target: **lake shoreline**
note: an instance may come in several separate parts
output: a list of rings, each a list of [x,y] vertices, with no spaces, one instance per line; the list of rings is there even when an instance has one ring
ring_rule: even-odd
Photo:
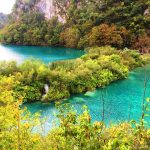
[[[101,120],[102,106],[102,102],[101,93],[104,93],[105,99],[105,123],[108,124],[111,122],[113,124],[118,124],[119,122],[130,121],[130,119],[135,119],[138,123],[140,116],[141,118],[141,100],[143,93],[142,89],[144,80],[142,78],[143,74],[143,67],[137,68],[130,72],[128,78],[114,82],[107,86],[103,89],[99,88],[92,92],[87,95],[85,93],[77,94],[73,94],[70,98],[65,101],[63,101],[59,104],[69,104],[81,115],[83,111],[82,107],[87,106],[89,110],[91,116],[92,122],[99,121]],[[57,112],[57,110],[55,106],[55,103],[46,103],[46,104],[39,101],[39,102],[29,103],[23,104],[23,106],[28,108],[26,109],[31,112],[31,115],[35,113],[40,112],[42,118],[46,117],[48,119],[49,125],[46,127],[48,132],[51,127],[52,120],[56,120],[55,115]],[[146,93],[147,97],[149,96],[150,88],[150,81],[148,84],[147,95]],[[148,65],[149,74],[150,72],[150,65]],[[135,87],[139,88],[137,89],[133,88]],[[150,122],[149,118],[147,122]]]

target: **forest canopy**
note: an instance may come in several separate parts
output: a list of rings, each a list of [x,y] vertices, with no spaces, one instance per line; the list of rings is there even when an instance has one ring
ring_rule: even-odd
[[[91,0],[78,2],[76,1],[62,1],[56,0],[55,4],[59,9],[58,13],[65,19],[65,23],[59,22],[57,16],[51,19],[52,20],[47,20],[43,14],[35,10],[30,7],[30,10],[20,13],[19,19],[13,18],[11,24],[5,27],[0,32],[0,41],[6,44],[29,45],[36,45],[61,46],[79,48],[84,48],[94,46],[103,46],[108,45],[113,46],[117,48],[122,48],[127,47],[133,49],[133,48],[138,50],[142,53],[146,53],[150,52],[150,13],[150,5],[149,0],[145,0],[143,1],[139,0],[135,1],[127,0],[123,1],[109,0],[105,1],[101,0]],[[67,5],[69,2],[69,7]],[[33,6],[34,2],[33,3],[31,6]],[[15,7],[14,10],[15,13]]]
[[[130,71],[138,67],[143,67],[150,62],[150,0],[54,0],[54,5],[58,8],[57,15],[50,19],[47,19],[44,14],[34,9],[34,5],[40,0],[16,0],[16,3],[11,14],[8,17],[10,22],[5,26],[4,17],[0,19],[4,21],[0,25],[0,43],[4,44],[25,45],[56,46],[61,46],[75,48],[85,49],[86,53],[79,58],[70,60],[58,61],[47,64],[38,60],[32,59],[28,59],[19,64],[15,61],[0,61],[0,149],[5,150],[98,150],[139,150],[137,149],[149,150],[150,144],[150,134],[149,123],[145,118],[150,116],[149,112],[150,98],[146,98],[146,92],[147,82],[150,76],[144,78],[143,96],[140,100],[141,106],[140,118],[136,122],[133,117],[131,121],[122,122],[115,125],[109,125],[105,124],[104,110],[105,108],[103,99],[103,110],[99,114],[103,116],[101,120],[93,122],[88,109],[84,105],[83,112],[80,114],[69,105],[64,102],[73,94],[82,93],[95,90],[97,88],[104,88],[111,83],[115,81],[127,78]],[[56,116],[58,121],[53,129],[46,133],[45,129],[46,118],[42,118],[39,113],[32,114],[24,107],[24,103],[32,103],[30,102],[55,103],[57,110]],[[18,9],[20,3],[23,9]],[[45,84],[48,88],[46,92],[45,88]],[[61,16],[63,21],[58,20]],[[134,84],[133,88],[137,88]],[[134,100],[131,97],[130,101]],[[136,97],[134,93],[130,92]],[[121,100],[126,103],[124,99]],[[119,113],[122,113],[122,109]]]

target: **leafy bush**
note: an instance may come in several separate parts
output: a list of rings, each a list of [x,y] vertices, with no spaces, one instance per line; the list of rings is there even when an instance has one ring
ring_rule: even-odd
[[[60,41],[61,45],[65,45],[66,47],[70,47],[74,48],[77,47],[80,37],[80,33],[78,29],[74,27],[70,28],[68,28],[60,34]]]
[[[33,7],[38,5],[38,0],[27,1],[23,2],[20,9],[20,1],[16,1],[16,4],[10,17],[11,22],[0,31],[0,42],[8,44],[33,45],[63,46],[68,47],[81,48],[85,48],[91,46],[103,46],[110,45],[117,48],[135,48],[140,50],[144,48],[143,52],[145,51],[148,52],[149,46],[147,42],[148,38],[142,39],[144,34],[150,35],[149,30],[150,19],[149,15],[149,11],[150,5],[148,0],[141,1],[141,0],[134,1],[130,0],[126,1],[118,1],[114,0],[108,1],[93,0],[72,1],[62,1],[58,0],[53,3],[57,8],[57,15],[49,20],[45,18],[44,14],[39,12]],[[60,18],[62,18],[62,22],[58,22]],[[142,45],[143,48],[138,48]]]
[[[46,135],[42,135],[39,133],[44,132],[43,127],[44,120],[41,120],[39,114],[32,115],[25,109],[20,109],[21,100],[14,103],[6,103],[6,105],[0,108],[0,113],[1,117],[0,121],[1,125],[1,143],[0,147],[4,150],[15,149],[30,149],[34,150],[41,149],[39,150],[48,149],[48,150],[59,149],[65,150],[72,149],[88,150],[107,149],[139,149],[149,149],[150,143],[149,139],[150,137],[150,129],[134,121],[130,122],[124,122],[106,127],[103,122],[99,121],[92,122],[91,117],[88,111],[85,107],[82,114],[77,114],[72,107],[67,104],[62,105],[58,106],[58,111],[57,116],[59,120],[59,125],[51,130]],[[37,127],[36,133],[32,131],[35,126]],[[8,95],[6,98],[9,99]],[[149,99],[146,100],[149,102]]]
[[[89,43],[89,45],[92,46],[101,46],[108,45],[115,46],[119,47],[122,46],[123,42],[123,40],[119,32],[119,30],[118,32],[116,26],[112,25],[110,26],[106,24],[101,24],[100,26],[96,27],[93,28],[91,32],[90,34],[89,32],[89,39],[88,37]]]
[[[15,61],[5,62],[7,61],[1,61],[0,64],[0,75],[11,75],[16,72],[18,71],[17,65]]]
[[[97,47],[93,48],[86,49],[87,53],[79,58],[72,60],[61,61],[52,63],[48,66],[40,61],[31,59],[26,61],[19,65],[14,62],[1,62],[0,70],[1,78],[5,77],[5,76],[9,77],[11,75],[16,83],[12,87],[13,94],[15,98],[23,97],[23,101],[31,102],[40,100],[48,102],[48,101],[61,100],[67,98],[72,94],[76,93],[80,93],[93,90],[98,87],[104,87],[112,82],[116,80],[122,79],[127,77],[129,70],[142,66],[145,62],[139,53],[135,51],[126,49],[124,50],[117,50],[111,47]],[[44,85],[48,83],[49,89],[48,93],[45,93]]]
[[[140,51],[138,52],[145,53],[150,53],[150,37],[147,35],[144,35],[140,36],[137,40],[136,42],[135,40],[135,43],[133,45],[134,48],[138,50]]]

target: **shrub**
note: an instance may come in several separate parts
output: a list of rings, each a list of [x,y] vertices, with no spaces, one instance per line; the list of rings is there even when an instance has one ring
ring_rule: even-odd
[[[16,81],[16,85],[15,83],[12,90],[15,98],[24,97],[22,101],[27,101],[29,102],[41,100],[43,95],[46,94],[43,99],[45,101],[51,101],[64,99],[69,97],[71,94],[84,92],[93,90],[97,87],[103,87],[107,85],[116,80],[126,78],[128,74],[129,69],[133,69],[141,66],[145,63],[139,53],[135,51],[127,50],[129,49],[122,50],[118,50],[114,48],[108,46],[106,47],[101,47],[91,48],[87,49],[87,53],[79,58],[72,60],[63,61],[55,62],[47,66],[43,63],[39,61],[31,59],[32,60],[27,60],[19,66],[16,66],[15,63],[4,63],[4,66],[9,66],[6,68],[0,67],[2,76],[6,76],[13,75],[14,81]],[[49,89],[48,93],[45,93],[44,85],[49,84]]]
[[[66,45],[64,46],[69,47],[73,48],[77,47],[78,43],[80,39],[80,31],[75,27],[71,27],[73,28],[68,28],[60,34],[60,44],[62,45]]]
[[[150,37],[147,35],[143,35],[141,36],[137,39],[133,45],[133,48],[137,49],[137,51],[138,49],[140,53],[150,53]]]
[[[0,75],[9,75],[13,74],[18,71],[17,65],[16,61],[12,61],[8,62],[4,61],[1,61],[0,64]]]
[[[106,24],[102,24],[98,26],[93,28],[91,32],[90,34],[89,32],[89,39],[88,37],[89,45],[90,46],[100,46],[109,45],[117,47],[121,47],[123,44],[123,38],[121,36],[120,32],[115,25],[112,25],[110,26]]]

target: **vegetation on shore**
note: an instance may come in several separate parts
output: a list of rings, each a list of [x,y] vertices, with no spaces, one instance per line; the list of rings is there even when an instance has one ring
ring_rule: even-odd
[[[13,18],[13,15],[15,15],[15,6],[12,18],[12,22],[7,26],[3,28],[0,32],[0,39],[1,43],[7,44],[28,45],[36,45],[61,46],[77,48],[84,48],[94,46],[102,46],[109,45],[118,48],[122,48],[127,47],[130,49],[136,49],[143,53],[150,53],[150,26],[149,28],[150,20],[150,5],[149,0],[139,0],[135,1],[131,0],[126,1],[106,0],[83,0],[79,2],[70,0],[64,1],[57,0],[53,2],[59,7],[58,14],[64,18],[65,15],[65,23],[59,22],[57,17],[52,18],[51,20],[47,20],[44,16],[45,15],[38,12],[31,8],[27,11],[20,12],[20,14],[16,14],[20,19]],[[29,5],[35,5],[33,0],[28,1]]]
[[[140,122],[125,122],[107,127],[104,123],[105,120],[92,122],[88,110],[85,108],[83,114],[78,114],[67,105],[60,105],[58,108],[59,112],[57,115],[60,124],[45,134],[45,119],[41,119],[40,114],[31,115],[27,110],[20,107],[26,101],[30,102],[34,101],[41,100],[44,93],[44,85],[45,83],[49,84],[49,90],[47,94],[43,99],[44,102],[66,98],[72,93],[78,93],[93,89],[97,87],[103,87],[112,82],[127,77],[129,70],[139,67],[145,64],[149,57],[146,55],[141,56],[138,52],[129,50],[128,49],[120,50],[110,47],[98,47],[88,49],[86,54],[77,59],[57,62],[54,62],[48,65],[36,60],[27,60],[18,66],[15,61],[7,62],[0,62],[0,122],[1,126],[0,129],[1,133],[0,138],[0,149],[5,150],[26,150],[24,149],[33,150],[60,150],[58,149],[67,150],[73,149],[84,150],[93,150],[102,149],[106,150],[119,149],[123,150],[127,149],[131,150],[136,149],[148,149],[150,145],[150,131],[145,121],[145,117],[149,116],[149,106],[150,98],[143,99],[143,104]],[[36,128],[36,132],[34,132],[35,126]]]
[[[61,46],[79,48],[86,48],[87,53],[79,58],[72,60],[54,62],[47,65],[37,60],[27,60],[19,65],[14,61],[7,62],[5,61],[0,62],[0,149],[5,150],[70,150],[96,150],[100,149],[105,150],[132,150],[141,149],[148,150],[150,146],[150,130],[145,121],[145,117],[149,117],[150,98],[145,99],[144,95],[142,101],[142,112],[140,120],[138,123],[134,121],[121,123],[117,125],[106,127],[103,121],[92,122],[88,110],[85,108],[83,114],[78,114],[67,105],[62,105],[58,107],[59,112],[57,115],[60,124],[46,134],[44,128],[44,120],[41,119],[39,114],[31,115],[27,110],[20,107],[24,102],[33,102],[37,101],[50,102],[64,99],[75,93],[80,93],[93,90],[98,87],[102,88],[114,81],[128,77],[128,72],[136,67],[140,67],[150,62],[150,55],[145,53],[150,53],[150,4],[149,0],[128,0],[124,1],[108,0],[83,0],[79,3],[74,0],[63,1],[61,0],[55,0],[60,9],[58,13],[65,17],[65,23],[59,22],[57,16],[49,20],[45,19],[44,15],[32,9],[23,13],[17,14],[18,18],[16,21],[12,16],[10,24],[4,27],[0,32],[0,42],[4,44],[29,45],[36,45]],[[50,87],[46,94],[44,87],[45,83]],[[25,3],[33,5],[36,0],[30,0]],[[144,93],[146,92],[147,77],[144,82]],[[33,132],[35,126],[40,130]],[[65,2],[69,3],[69,9]],[[43,135],[37,133],[41,131]]]
[[[142,106],[142,112],[141,117],[139,122],[135,122],[134,120],[130,122],[123,122],[119,124],[107,127],[103,121],[92,122],[88,111],[85,107],[82,115],[77,114],[68,104],[62,105],[57,105],[59,110],[57,114],[59,121],[59,125],[51,130],[47,134],[45,131],[45,118],[41,120],[40,114],[31,115],[26,109],[21,109],[22,101],[23,97],[17,98],[13,95],[16,95],[13,90],[14,86],[19,83],[16,79],[15,75],[8,74],[14,69],[12,64],[7,64],[8,68],[3,70],[1,66],[1,73],[5,71],[8,76],[1,75],[0,80],[0,124],[1,124],[0,128],[1,132],[0,139],[0,149],[5,150],[27,150],[25,149],[32,150],[60,150],[58,149],[67,150],[71,149],[88,150],[95,150],[99,149],[106,150],[118,149],[122,150],[126,149],[131,150],[141,149],[148,150],[150,146],[150,133],[149,124],[145,120],[146,117],[149,117],[150,98],[143,99]],[[36,126],[36,133],[35,131]]]
[[[0,148],[3,150],[27,150],[25,149],[32,150],[45,150],[43,149],[50,150],[68,150],[72,149],[85,150],[95,150],[99,149],[106,150],[118,149],[122,150],[126,149],[131,150],[141,149],[148,150],[150,145],[150,129],[145,127],[146,123],[145,123],[144,119],[147,113],[148,107],[144,107],[144,114],[142,118],[140,123],[136,123],[135,121],[122,123],[108,127],[107,128],[103,122],[96,122],[92,123],[91,118],[87,109],[84,110],[83,114],[77,115],[75,111],[73,111],[70,107],[62,105],[59,109],[59,113],[56,115],[59,119],[60,125],[54,128],[46,134],[44,128],[44,121],[39,118],[39,114],[33,115],[31,117],[30,113],[25,110],[20,109],[20,105],[22,104],[21,100],[14,102],[9,101],[13,99],[11,90],[4,94],[6,95],[0,95],[0,99],[1,98],[5,99],[5,104],[2,106],[0,106],[0,121],[1,125]],[[144,104],[148,106],[150,99],[147,98],[147,102]],[[36,133],[32,130],[36,127],[34,126],[38,127]],[[40,132],[44,133],[41,136]]]
[[[32,102],[41,100],[45,102],[49,102],[57,100],[61,100],[70,97],[70,94],[80,93],[93,90],[98,87],[103,87],[109,84],[114,81],[125,78],[129,75],[128,74],[129,70],[142,66],[145,62],[144,60],[138,52],[129,50],[128,49],[120,50],[110,47],[99,47],[87,49],[87,53],[79,58],[73,60],[69,60],[54,62],[48,65],[36,60],[26,60],[23,64],[17,65],[15,61],[9,62],[4,61],[0,63],[0,74],[1,82],[0,86],[4,88],[4,84],[3,80],[6,81],[13,92],[14,97],[18,98],[23,97],[23,101]],[[45,93],[44,86],[47,83],[49,87],[48,93]]]

